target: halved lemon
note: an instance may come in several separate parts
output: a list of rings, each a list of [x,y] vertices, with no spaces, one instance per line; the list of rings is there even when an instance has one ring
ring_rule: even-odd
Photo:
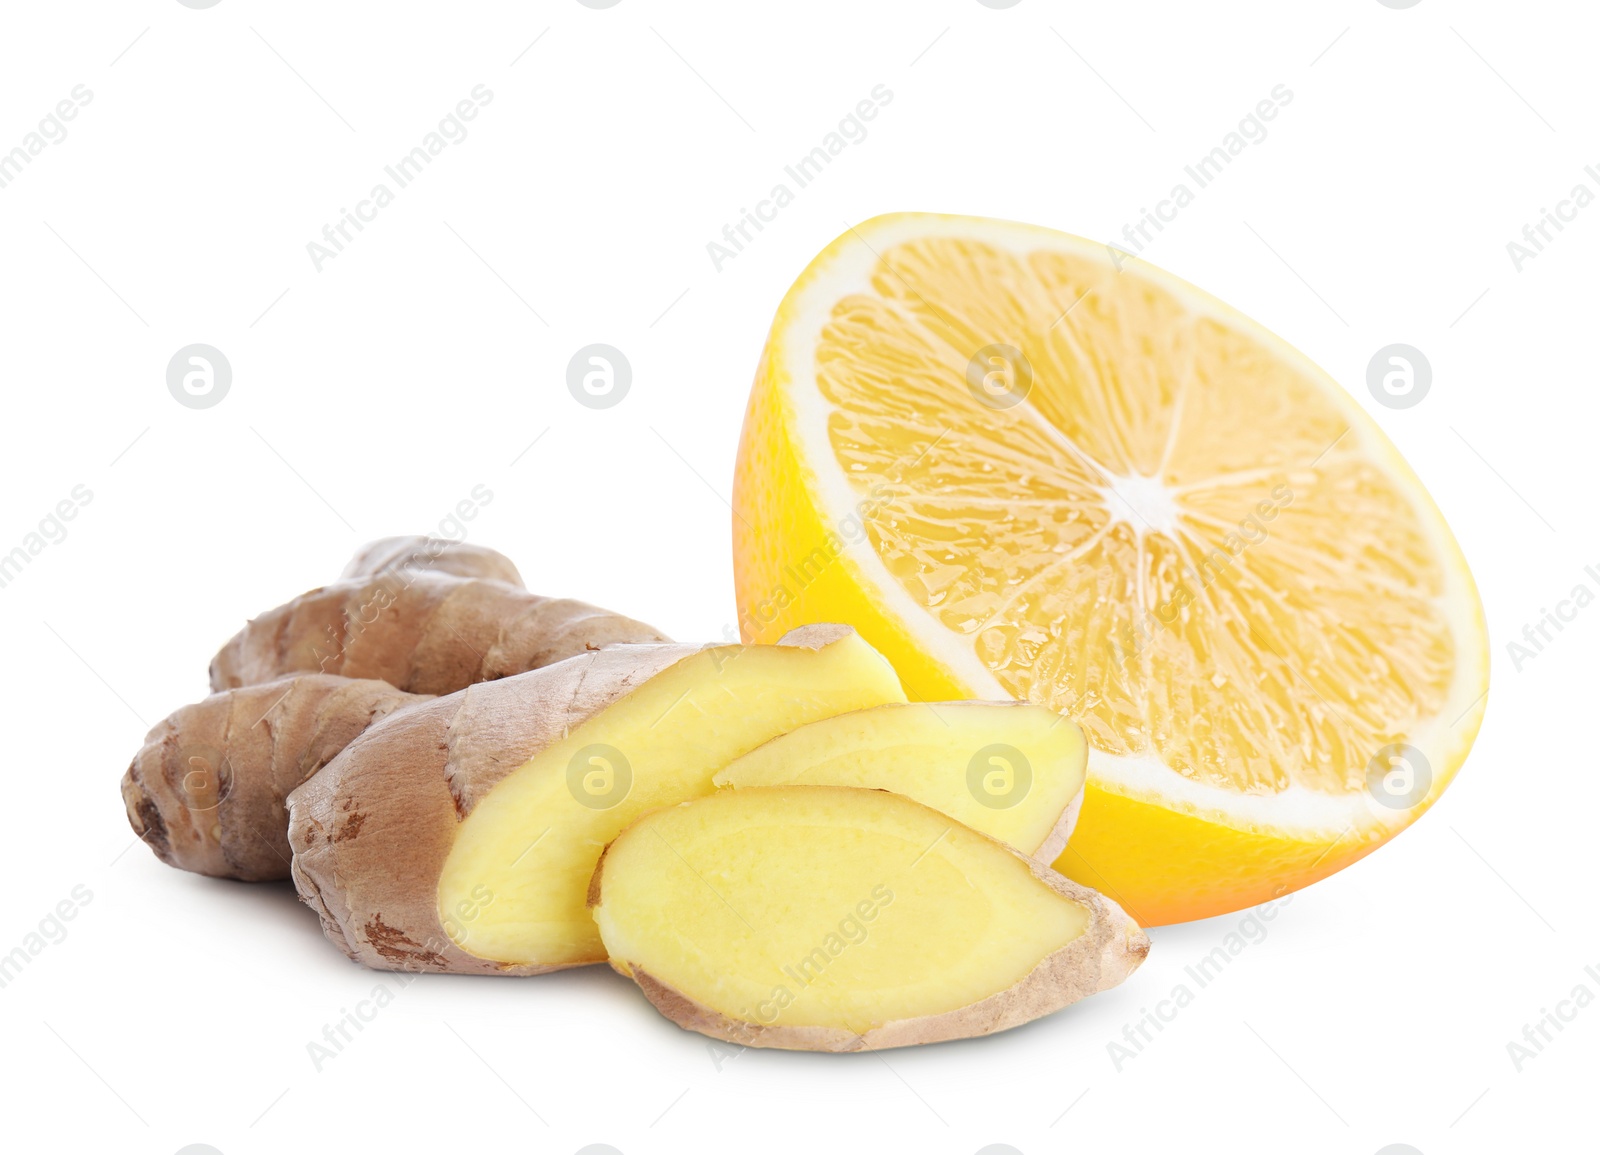
[[[1483,611],[1468,568],[1439,510],[1385,435],[1335,381],[1277,336],[1174,276],[1094,242],[1036,227],[982,219],[904,213],[876,218],[845,233],[814,259],[779,308],[750,398],[735,482],[734,559],[744,638],[768,642],[804,622],[847,621],[886,655],[917,698],[1031,698],[1079,721],[1092,743],[1083,813],[1057,870],[1116,899],[1145,926],[1220,914],[1280,896],[1357,861],[1407,825],[1438,797],[1466,756],[1486,706],[1488,657]]]

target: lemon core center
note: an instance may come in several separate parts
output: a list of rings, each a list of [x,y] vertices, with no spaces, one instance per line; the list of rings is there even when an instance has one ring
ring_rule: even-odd
[[[1097,487],[1105,501],[1113,522],[1126,522],[1138,534],[1157,532],[1173,535],[1177,531],[1179,512],[1172,490],[1157,477],[1137,474],[1123,475],[1107,474],[1109,485]]]

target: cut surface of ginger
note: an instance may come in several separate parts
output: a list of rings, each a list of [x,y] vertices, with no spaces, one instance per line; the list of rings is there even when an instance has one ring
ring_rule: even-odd
[[[1051,861],[1064,847],[1076,816],[1085,776],[1087,744],[1079,726],[1049,709],[1024,702],[961,702],[888,704],[822,719],[779,736],[729,764],[715,779],[718,786],[833,785],[883,789],[903,794],[1029,854]]]
[[[507,963],[554,966],[603,961],[606,955],[584,901],[591,875],[605,845],[643,812],[710,792],[716,770],[780,733],[833,714],[907,699],[888,662],[854,632],[842,631],[826,645],[710,646],[657,674],[518,768],[493,788],[462,822],[438,883],[438,910],[457,945],[472,955]]]
[[[758,1045],[840,1050],[887,1032],[879,1041],[888,1046],[984,1033],[1035,1017],[1124,978],[1148,949],[1144,936],[1114,905],[1050,872],[1040,864],[920,803],[886,791],[830,786],[783,786],[727,790],[646,816],[609,847],[591,893],[593,913],[615,967],[634,978],[659,1007],[682,1026]]]

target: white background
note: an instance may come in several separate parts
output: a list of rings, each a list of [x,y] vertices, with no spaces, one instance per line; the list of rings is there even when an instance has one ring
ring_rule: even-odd
[[[93,898],[0,994],[6,1148],[168,1153],[200,1141],[225,1152],[465,1149],[568,1152],[599,1142],[627,1152],[1094,1150],[1358,1153],[1404,1142],[1425,1153],[1579,1148],[1600,1055],[1600,1003],[1586,1009],[1518,1072],[1506,1045],[1581,982],[1600,997],[1593,872],[1595,654],[1600,608],[1587,608],[1519,672],[1506,645],[1600,565],[1593,478],[1598,207],[1589,208],[1519,273],[1505,247],[1600,162],[1594,15],[1588,5],[1459,3],[1065,4],[646,3],[593,11],[571,0],[461,5],[232,0],[195,12],[172,0],[8,5],[0,22],[0,150],[9,150],[80,83],[94,98],[0,195],[4,409],[0,553],[17,545],[78,484],[94,498],[0,595],[8,753],[0,954],[81,884]],[[776,303],[809,257],[853,221],[909,208],[1018,218],[1109,241],[1280,83],[1292,104],[1145,254],[1254,316],[1322,363],[1369,407],[1430,487],[1460,537],[1487,604],[1496,666],[1485,728],[1456,786],[1416,827],[1359,865],[1295,897],[1253,944],[1119,1072],[1106,1048],[1245,916],[1156,930],[1149,964],[1127,985],[1006,1036],[881,1055],[714,1054],[604,967],[524,981],[431,976],[414,982],[319,1073],[306,1045],[387,977],[348,964],[286,886],[239,886],[172,871],[131,840],[116,783],[149,723],[204,693],[208,657],[249,616],[334,576],[357,544],[383,534],[428,531],[479,483],[494,493],[469,535],[514,557],[532,587],[623,609],[682,639],[720,638],[734,619],[727,501],[744,397]],[[738,257],[717,272],[705,247],[879,83],[895,94],[876,122]],[[320,273],[305,249],[479,83],[494,93],[469,130]],[[1411,410],[1381,408],[1364,388],[1368,358],[1391,341],[1418,346],[1434,366],[1432,392]],[[580,407],[564,385],[567,359],[591,341],[619,346],[634,367],[631,394],[605,412]],[[232,392],[212,410],[182,408],[166,390],[167,360],[192,341],[218,346],[233,364]]]

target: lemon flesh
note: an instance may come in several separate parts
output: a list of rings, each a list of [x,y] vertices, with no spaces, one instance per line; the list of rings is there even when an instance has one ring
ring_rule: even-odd
[[[1092,745],[1083,814],[1057,869],[1114,897],[1145,925],[1216,914],[1274,897],[1351,863],[1418,817],[1464,760],[1485,706],[1488,658],[1481,604],[1461,553],[1434,502],[1382,432],[1332,379],[1275,335],[1177,278],[1078,237],[1006,222],[909,214],[878,218],[849,231],[814,260],[781,305],[752,394],[736,479],[735,562],[744,634],[763,641],[807,620],[848,620],[895,664],[913,698],[1021,697],[1077,719]],[[1403,788],[1387,772],[1399,751]]]

